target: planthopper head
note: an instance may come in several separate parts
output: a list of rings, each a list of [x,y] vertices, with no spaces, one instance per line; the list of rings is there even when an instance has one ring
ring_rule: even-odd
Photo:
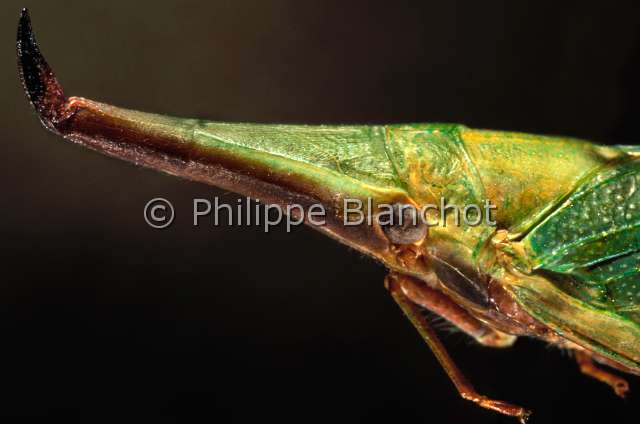
[[[377,258],[392,268],[406,270],[409,265],[403,254],[419,247],[427,233],[427,227],[413,217],[411,207],[416,204],[407,193],[398,177],[386,146],[386,128],[381,126],[322,126],[225,123],[176,118],[124,109],[78,97],[67,97],[36,43],[27,9],[22,12],[18,29],[17,48],[19,73],[27,96],[45,127],[73,142],[108,155],[174,175],[209,184],[249,196],[265,204],[274,204],[290,215],[290,219],[300,220],[352,247]]]

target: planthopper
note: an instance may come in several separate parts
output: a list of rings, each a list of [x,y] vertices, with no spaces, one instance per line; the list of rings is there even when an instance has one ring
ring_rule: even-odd
[[[390,270],[384,286],[437,358],[462,397],[482,407],[525,421],[531,413],[525,408],[479,394],[456,366],[424,316],[425,311],[436,313],[484,346],[503,348],[512,345],[518,336],[533,337],[572,352],[582,372],[607,384],[623,398],[629,384],[611,370],[640,375],[640,148],[632,146],[603,146],[575,139],[473,129],[454,124],[417,124],[322,126],[228,123],[169,117],[129,110],[78,97],[67,97],[35,42],[27,10],[22,11],[17,34],[18,67],[25,93],[46,128],[70,141],[108,155],[177,176],[230,190],[282,208],[299,205],[293,212],[317,230],[383,263]],[[320,205],[325,213],[320,223],[303,212]]]

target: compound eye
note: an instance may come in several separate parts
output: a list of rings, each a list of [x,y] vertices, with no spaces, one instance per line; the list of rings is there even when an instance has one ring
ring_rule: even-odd
[[[378,223],[389,240],[395,244],[413,244],[423,239],[427,236],[428,226],[419,212],[413,205],[396,203],[378,215]]]

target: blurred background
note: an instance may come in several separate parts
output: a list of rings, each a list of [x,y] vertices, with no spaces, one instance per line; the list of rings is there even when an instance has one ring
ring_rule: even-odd
[[[4,0],[0,6],[1,172],[0,417],[81,417],[90,421],[106,417],[156,417],[254,420],[362,422],[374,419],[429,422],[515,423],[460,399],[447,377],[383,288],[384,267],[306,228],[263,230],[257,227],[191,226],[191,201],[196,197],[236,202],[237,195],[122,163],[66,143],[42,129],[21,91],[15,64],[15,29],[21,7],[29,7],[41,48],[69,94],[156,113],[230,121],[305,123],[390,123],[424,121],[458,122],[474,127],[576,136],[604,143],[638,143],[640,136],[640,5],[629,2],[491,2],[255,1],[161,2],[153,1],[65,2]],[[441,334],[453,357],[481,393],[533,408],[535,422],[636,422],[640,411],[640,379],[630,376],[632,391],[626,402],[616,398],[610,388],[580,374],[569,356],[534,340],[521,340],[509,351],[477,347],[463,335],[445,330]],[[142,212],[146,201],[159,196],[172,200],[178,212],[173,226],[160,232],[145,225]]]

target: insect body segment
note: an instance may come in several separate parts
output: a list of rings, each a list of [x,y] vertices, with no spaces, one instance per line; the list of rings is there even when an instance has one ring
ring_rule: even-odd
[[[619,263],[619,269],[615,265],[600,268],[609,261],[621,260],[625,255],[632,254],[640,248],[640,160],[629,159],[622,163],[615,163],[598,172],[578,187],[572,195],[542,223],[535,228],[525,239],[537,268],[560,272],[578,273],[584,277],[588,274],[593,274],[597,280],[615,276],[610,274],[617,268],[622,273],[631,263],[624,261]]]
[[[535,268],[571,276],[571,282],[565,285],[570,292],[590,304],[615,312],[639,324],[638,313],[640,304],[640,160],[633,158],[601,170],[587,180],[553,213],[524,239]]]
[[[544,283],[534,280],[524,285],[525,277],[516,283],[515,296],[535,316],[548,323],[556,323],[558,330],[576,333],[576,338],[608,357],[623,362],[636,372],[640,367],[640,264],[640,214],[637,209],[640,197],[637,187],[640,181],[640,161],[632,156],[613,161],[590,175],[548,217],[529,232],[522,241],[532,274],[546,279]],[[536,306],[552,302],[552,308]],[[550,283],[547,290],[540,288]],[[553,293],[556,289],[563,293]]]
[[[315,229],[380,261],[391,271],[385,285],[444,368],[462,397],[484,407],[525,421],[530,412],[524,408],[480,395],[467,380],[421,314],[425,308],[440,315],[485,346],[509,347],[519,335],[533,337],[575,351],[582,371],[612,386],[620,396],[627,391],[626,381],[596,367],[597,362],[631,373],[640,373],[640,161],[636,147],[606,147],[575,139],[473,129],[450,124],[334,125],[299,125],[224,123],[171,117],[125,109],[78,97],[67,97],[36,44],[26,9],[20,19],[17,44],[19,73],[27,96],[45,127],[72,142],[119,159],[242,194],[285,207],[296,204],[306,208],[320,203],[326,212],[326,224]],[[496,206],[492,221],[466,222],[449,213],[437,225],[382,223],[383,206],[390,206],[394,216],[411,217],[429,205],[463,208],[488,202]],[[373,219],[361,225],[347,225],[345,199],[359,201]]]

